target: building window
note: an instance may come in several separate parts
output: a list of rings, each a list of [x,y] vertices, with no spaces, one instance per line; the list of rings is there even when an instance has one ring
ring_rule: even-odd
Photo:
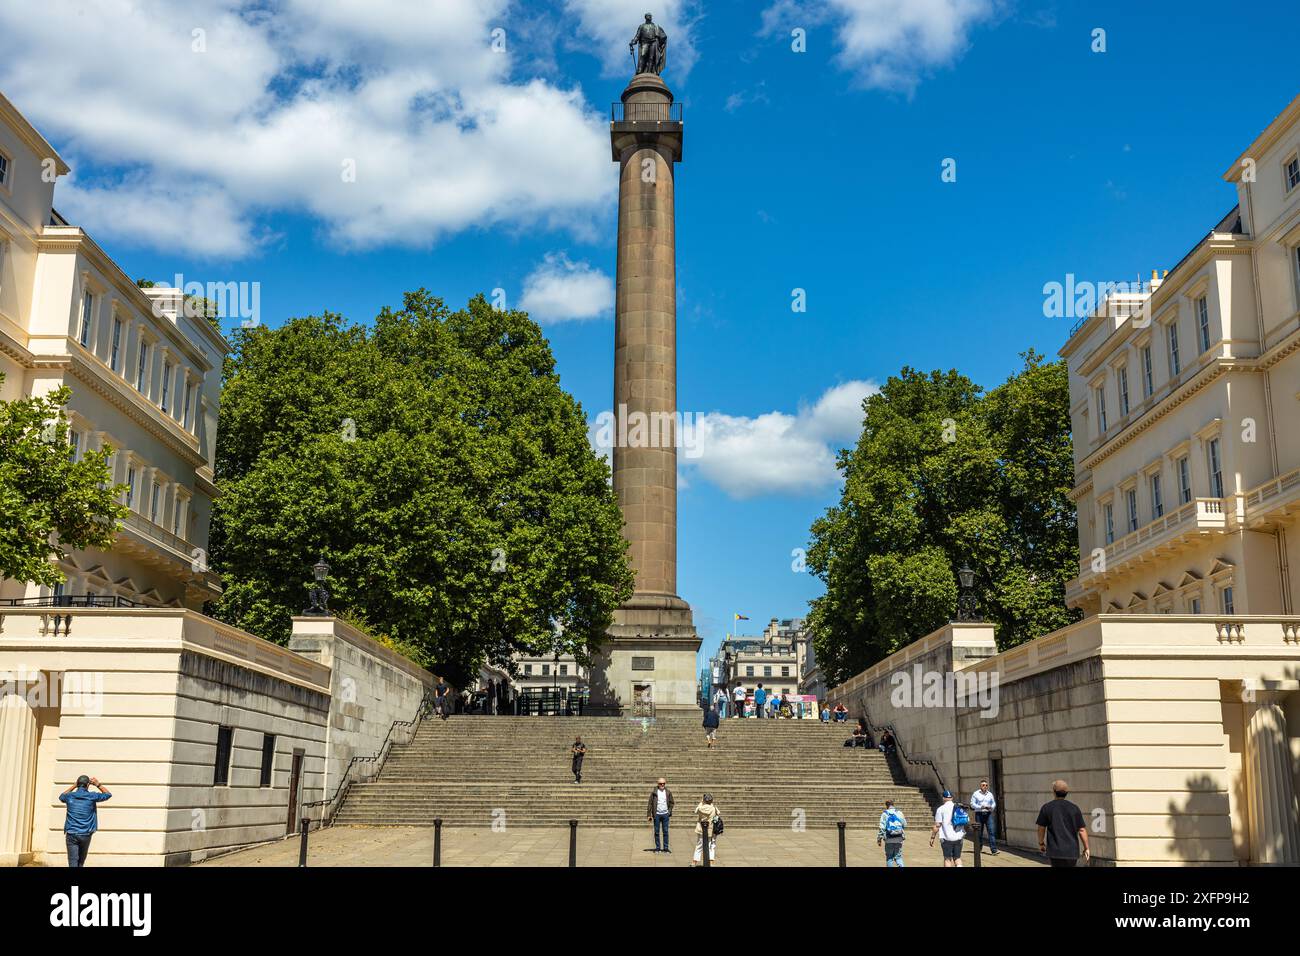
[[[232,752],[233,728],[222,726],[218,730],[213,786],[225,786],[229,785],[230,768]]]
[[[1178,459],[1177,464],[1179,487],[1179,494],[1180,504],[1187,504],[1191,502],[1192,496],[1190,477],[1190,464],[1188,456],[1184,456]]]
[[[1191,613],[1198,615],[1202,613],[1202,602],[1200,598],[1195,597],[1191,599],[1190,606]]]
[[[128,465],[126,478],[127,478],[126,506],[132,507],[134,502],[136,484],[137,470],[134,466]]]
[[[173,505],[172,524],[172,533],[178,536],[181,534],[181,519],[184,500],[178,496],[175,496]]]
[[[110,367],[114,372],[120,372],[120,354],[122,323],[120,319],[114,317],[113,321],[111,342]]]
[[[782,666],[781,671],[781,677],[790,677],[789,670],[789,666]]]
[[[1154,391],[1153,368],[1153,362],[1150,344],[1142,348],[1142,359],[1144,386],[1144,394],[1147,398],[1151,397]]]
[[[1100,434],[1104,435],[1108,428],[1105,399],[1105,391],[1104,386],[1095,389],[1097,412],[1097,418]]]
[[[261,762],[259,785],[263,787],[272,786],[272,778],[275,750],[276,737],[271,734],[264,734]]]
[[[91,325],[93,317],[94,297],[92,292],[86,291],[83,296],[83,304],[78,339],[79,344],[85,347],[89,347],[91,332]]]
[[[136,388],[142,395],[145,391],[146,375],[149,353],[149,344],[142,339],[140,343],[138,357],[138,364],[136,382]]]
[[[1196,301],[1199,340],[1201,353],[1208,351],[1210,347],[1210,340],[1208,306],[1208,300],[1207,296],[1201,296]]]
[[[1117,370],[1117,378],[1121,416],[1128,416],[1130,409],[1128,378],[1127,367],[1122,367]]]
[[[1108,545],[1114,542],[1114,525],[1113,504],[1107,503],[1104,507],[1105,541]]]
[[[1179,350],[1177,326],[1175,321],[1167,327],[1169,347],[1171,376],[1176,377],[1181,373],[1181,364]]]
[[[182,425],[188,428],[189,426],[190,411],[193,387],[190,383],[186,382],[184,390],[183,408],[181,418]]]
[[[155,480],[152,486],[150,496],[150,520],[157,523],[160,497],[160,484]]]
[[[751,677],[755,676],[754,673],[754,667],[751,665],[747,665],[746,670],[746,676]]]
[[[0,153],[0,185],[7,188],[9,184],[11,166],[11,162],[8,156],[4,153]]]
[[[542,676],[550,676],[550,664],[542,664]]]
[[[764,666],[764,670],[763,677],[772,677],[772,666]]]
[[[1300,157],[1293,156],[1284,163],[1284,173],[1285,177],[1286,191],[1289,192],[1300,184]]]
[[[1218,498],[1223,498],[1223,486],[1219,438],[1210,439],[1207,448],[1207,455],[1210,479],[1211,497]]]
[[[1138,528],[1138,514],[1137,493],[1135,488],[1129,489],[1126,493],[1128,520],[1128,532],[1135,532]]]
[[[1235,607],[1233,590],[1233,586],[1225,586],[1221,592],[1221,599],[1222,613],[1229,615],[1235,614]]]
[[[160,408],[165,413],[169,413],[169,393],[171,378],[171,371],[172,367],[171,363],[164,361],[162,371],[162,377],[160,393]]]
[[[70,460],[75,462],[79,459],[80,449],[80,434],[74,430],[69,430],[69,456]]]
[[[567,664],[560,664],[559,667],[559,675],[563,676],[567,675]]]
[[[524,664],[524,675],[532,675],[533,669],[533,664]]]
[[[1153,474],[1150,479],[1152,502],[1152,509],[1153,521],[1163,516],[1164,510],[1161,483],[1161,476],[1158,474]]]

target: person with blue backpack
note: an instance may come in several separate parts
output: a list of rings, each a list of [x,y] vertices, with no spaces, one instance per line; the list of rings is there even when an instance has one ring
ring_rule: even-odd
[[[969,815],[965,807],[955,802],[950,791],[946,790],[942,794],[943,802],[935,813],[935,820],[929,844],[933,848],[936,837],[940,838],[944,867],[962,867],[961,852],[966,833],[965,828],[969,823]]]
[[[904,868],[902,851],[905,836],[906,820],[902,812],[896,808],[891,800],[885,800],[885,808],[880,817],[877,838],[877,846],[884,846],[886,866]]]

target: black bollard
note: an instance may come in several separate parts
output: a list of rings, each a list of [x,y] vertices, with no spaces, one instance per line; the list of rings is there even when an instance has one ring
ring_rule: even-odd
[[[846,848],[846,823],[840,820],[837,824],[838,831],[839,853],[839,867],[843,868],[847,867]]]
[[[299,858],[298,867],[307,867],[308,844],[309,822],[305,817],[301,821],[301,834]]]
[[[974,824],[975,836],[973,855],[973,865],[976,869],[981,867],[981,858],[982,840],[983,824],[977,820]]]
[[[707,868],[711,866],[710,851],[709,845],[711,834],[711,822],[701,822],[702,856],[702,865]]]
[[[443,822],[441,818],[434,818],[434,848],[433,867],[441,867],[441,831]]]
[[[569,849],[569,867],[572,868],[576,867],[576,845],[578,821],[575,819],[569,819],[570,832]]]

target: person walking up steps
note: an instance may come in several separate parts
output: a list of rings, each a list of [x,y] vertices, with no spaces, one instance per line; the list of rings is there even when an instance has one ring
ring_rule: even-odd
[[[650,795],[647,808],[648,822],[652,822],[654,827],[655,852],[661,852],[660,832],[662,828],[662,852],[672,853],[669,847],[669,824],[674,804],[674,800],[671,790],[667,787],[666,780],[660,777]]]
[[[734,690],[733,699],[733,717],[743,719],[745,706],[746,692],[743,686],[738,685]]]
[[[702,802],[697,806],[695,811],[697,820],[695,830],[697,837],[697,842],[692,863],[693,867],[702,863],[702,857],[706,836],[709,841],[709,857],[711,863],[716,862],[716,835],[719,831],[720,814],[711,794],[705,792],[702,797]]]
[[[754,693],[755,711],[756,718],[763,718],[767,695],[762,683],[760,681]]]
[[[572,769],[575,779],[575,783],[581,783],[582,775],[582,767],[586,749],[581,737],[577,736],[571,749],[572,757]]]
[[[940,840],[943,857],[944,868],[962,866],[961,852],[965,836],[965,826],[970,822],[965,808],[955,803],[951,792],[944,790],[943,795],[943,802],[935,813],[935,820],[929,843],[932,848],[937,836]]]
[[[703,724],[708,748],[711,749],[716,739],[717,731],[720,724],[720,718],[717,710],[712,708],[704,715]]]
[[[906,821],[904,814],[894,806],[893,801],[886,800],[884,810],[881,815],[878,828],[877,845],[884,847],[886,867],[904,868],[904,864],[902,852],[905,835]]]

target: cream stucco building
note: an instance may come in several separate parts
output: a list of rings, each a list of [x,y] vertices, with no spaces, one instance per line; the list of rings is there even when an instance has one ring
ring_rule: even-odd
[[[130,512],[110,551],[73,552],[62,565],[68,581],[54,593],[0,579],[0,599],[53,599],[195,608],[221,595],[218,578],[207,569],[208,526],[215,489],[213,472],[221,367],[228,346],[203,318],[186,315],[180,290],[163,288],[141,290],[82,229],[66,222],[53,208],[55,182],[69,168],[33,125],[0,93],[0,374],[0,399],[45,394],[64,384],[73,392],[68,408],[74,455],[109,445],[115,450],[111,464],[113,482],[127,485]]]
[[[1050,798],[1050,781],[1063,776],[1088,819],[1095,861],[1119,864],[1300,864],[1300,589],[1300,426],[1300,102],[1297,97],[1223,174],[1236,190],[1236,205],[1170,271],[1138,289],[1115,291],[1083,316],[1061,351],[1069,370],[1080,563],[1065,598],[1086,615],[1076,624],[999,654],[990,625],[953,623],[831,690],[830,697],[898,734],[904,773],[917,784],[969,794],[986,775],[1001,803],[1004,840],[1033,848],[1037,807]]]

